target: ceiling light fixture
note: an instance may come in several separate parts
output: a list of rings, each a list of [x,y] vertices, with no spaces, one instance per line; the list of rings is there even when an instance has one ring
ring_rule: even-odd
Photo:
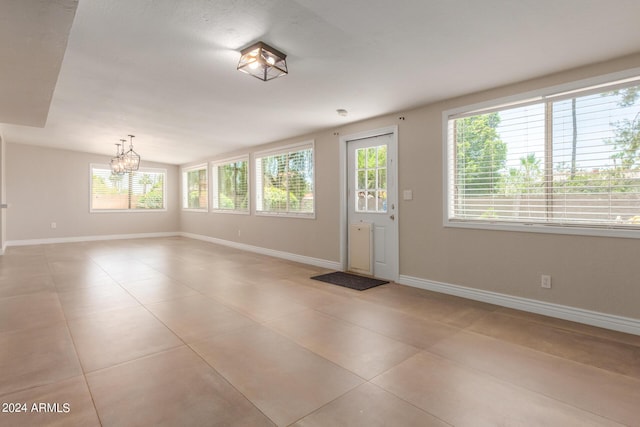
[[[285,54],[270,46],[262,42],[257,42],[241,51],[241,56],[237,68],[238,70],[251,75],[261,80],[266,81],[288,74]]]
[[[132,135],[127,135],[130,137],[129,150],[125,152],[125,147],[126,139],[120,139],[121,144],[115,144],[117,148],[116,152],[116,156],[112,158],[110,163],[112,174],[121,175],[139,170],[140,160],[141,160],[140,155],[135,152],[133,148],[132,139],[136,136]]]

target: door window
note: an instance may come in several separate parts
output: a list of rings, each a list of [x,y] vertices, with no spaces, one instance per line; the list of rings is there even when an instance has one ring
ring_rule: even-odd
[[[361,148],[356,149],[355,157],[356,165],[355,206],[356,212],[379,213],[387,213],[387,144],[377,146]]]

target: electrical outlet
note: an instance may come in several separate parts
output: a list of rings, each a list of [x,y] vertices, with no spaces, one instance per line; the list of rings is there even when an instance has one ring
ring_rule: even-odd
[[[51,229],[56,229],[57,227],[57,223],[55,222],[51,222]]]
[[[546,289],[550,289],[552,287],[551,284],[551,276],[549,275],[541,275],[541,287]]]

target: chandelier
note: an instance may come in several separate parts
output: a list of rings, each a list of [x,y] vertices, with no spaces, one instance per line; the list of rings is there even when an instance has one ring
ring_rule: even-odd
[[[264,81],[270,80],[279,77],[288,73],[285,54],[270,46],[262,42],[257,42],[241,51],[241,57],[237,69]]]
[[[115,144],[117,148],[116,151],[116,156],[112,158],[110,164],[112,173],[118,175],[123,175],[138,170],[140,163],[140,155],[134,151],[132,141],[135,136],[133,135],[128,135],[130,139],[129,144],[129,150],[125,152],[125,147],[126,139],[120,139],[121,144]]]

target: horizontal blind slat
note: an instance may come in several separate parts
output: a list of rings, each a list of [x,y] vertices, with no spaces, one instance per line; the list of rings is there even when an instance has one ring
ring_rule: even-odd
[[[463,114],[449,120],[447,138],[449,142],[448,161],[451,168],[448,189],[451,202],[450,213],[451,218],[494,221],[506,220],[527,222],[532,218],[545,223],[556,224],[574,223],[600,225],[635,224],[640,221],[640,119],[639,86],[616,87],[614,91],[594,93],[591,89],[583,95],[576,92],[574,98],[529,103],[523,106],[488,109],[477,115]],[[551,134],[547,135],[545,121],[550,121]],[[546,113],[545,102],[549,102],[552,108]]]

